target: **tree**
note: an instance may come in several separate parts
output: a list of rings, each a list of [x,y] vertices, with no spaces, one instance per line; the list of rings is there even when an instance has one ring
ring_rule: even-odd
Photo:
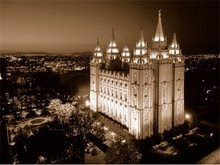
[[[105,141],[105,134],[104,125],[100,123],[99,124],[95,123],[97,124],[93,124],[92,131],[93,134],[102,141]]]
[[[70,117],[72,114],[74,110],[76,110],[75,106],[74,105],[70,103],[62,104],[61,100],[57,99],[52,99],[48,107],[48,110],[50,114],[55,116],[57,119],[63,123],[64,123],[68,122]]]
[[[127,141],[119,139],[116,139],[116,140],[109,148],[106,153],[106,163],[108,163],[113,164],[111,163],[118,164],[126,164],[124,163],[132,164],[139,163],[140,160],[142,155],[137,151],[136,147],[132,141]]]
[[[54,116],[57,120],[54,121],[52,125],[50,125],[50,130],[54,125],[56,129],[56,131],[60,130],[60,126],[61,126],[62,132],[73,142],[77,139],[78,139],[77,143],[68,143],[68,144],[65,148],[64,152],[60,153],[63,155],[61,160],[59,161],[66,163],[79,163],[83,162],[84,154],[84,149],[88,140],[88,135],[92,133],[96,135],[100,140],[104,140],[105,136],[104,135],[104,130],[101,125],[101,123],[99,127],[95,124],[94,124],[97,117],[97,115],[87,110],[81,110],[76,108],[74,103],[67,103],[63,104],[60,99],[52,99],[48,107],[48,110],[50,114]],[[78,144],[78,146],[75,145]]]
[[[84,137],[86,135],[92,131],[94,120],[92,116],[90,116],[90,114],[84,111],[78,110],[74,110],[72,114],[69,119],[69,123],[71,126],[73,130],[78,135],[80,135]]]

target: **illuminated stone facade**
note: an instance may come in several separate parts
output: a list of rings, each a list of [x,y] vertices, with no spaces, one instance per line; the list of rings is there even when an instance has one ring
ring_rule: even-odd
[[[143,30],[141,27],[141,33],[139,41],[137,42],[133,53],[128,49],[127,43],[121,53],[118,49],[115,40],[114,32],[112,29],[112,38],[108,47],[106,53],[102,53],[98,40],[94,53],[93,58],[90,64],[90,106],[91,110],[102,113],[128,127],[129,133],[133,134],[138,139],[144,139],[151,136],[156,133],[161,133],[184,123],[184,57],[182,56],[179,44],[177,44],[176,35],[174,34],[172,43],[167,47],[167,40],[164,36],[162,27],[160,10],[159,13],[158,23],[155,36],[153,37],[151,46],[149,48],[144,40]]]

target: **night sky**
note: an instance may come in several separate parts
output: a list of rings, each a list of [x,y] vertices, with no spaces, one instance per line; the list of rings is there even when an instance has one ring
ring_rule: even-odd
[[[111,37],[111,32],[112,26],[115,30],[116,42],[121,50],[125,43],[127,37],[128,45],[132,51],[139,36],[140,27],[142,26],[144,30],[144,35],[149,45],[156,30],[158,15],[158,10],[162,8],[162,22],[165,36],[170,44],[173,32],[177,32],[177,39],[180,44],[183,54],[208,53],[219,53],[219,1],[211,1],[207,2],[203,1],[168,1],[164,2],[152,1],[101,1],[92,1],[56,0],[0,0],[0,52],[47,52],[68,53],[68,52],[93,50],[96,44],[96,38],[99,37],[101,46],[105,51]]]

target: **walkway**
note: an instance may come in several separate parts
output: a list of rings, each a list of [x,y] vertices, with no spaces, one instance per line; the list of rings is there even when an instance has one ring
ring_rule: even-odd
[[[114,122],[106,117],[100,113],[98,113],[98,120],[106,126],[112,131],[122,138],[124,139],[131,140],[129,139],[134,139],[134,137],[128,133],[128,131],[121,128],[121,127],[118,123]]]

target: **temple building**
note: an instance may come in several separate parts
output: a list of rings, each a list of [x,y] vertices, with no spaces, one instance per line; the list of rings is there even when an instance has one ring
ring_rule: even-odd
[[[155,35],[152,39],[151,45],[147,44],[144,38],[144,33],[142,27],[141,30],[140,37],[135,46],[133,52],[128,48],[127,43],[121,52],[117,46],[113,28],[112,31],[112,37],[106,52],[103,52],[99,44],[99,40],[97,40],[97,45],[94,51],[93,57],[90,64],[90,109],[96,112],[100,112],[110,117],[128,128],[130,134],[134,135],[138,139],[144,139],[158,133],[160,134],[184,123],[184,67],[185,61],[176,38],[176,34],[173,35],[173,39],[170,45],[167,44],[167,39],[164,35],[162,25],[161,13],[159,10],[158,18],[158,22]]]

